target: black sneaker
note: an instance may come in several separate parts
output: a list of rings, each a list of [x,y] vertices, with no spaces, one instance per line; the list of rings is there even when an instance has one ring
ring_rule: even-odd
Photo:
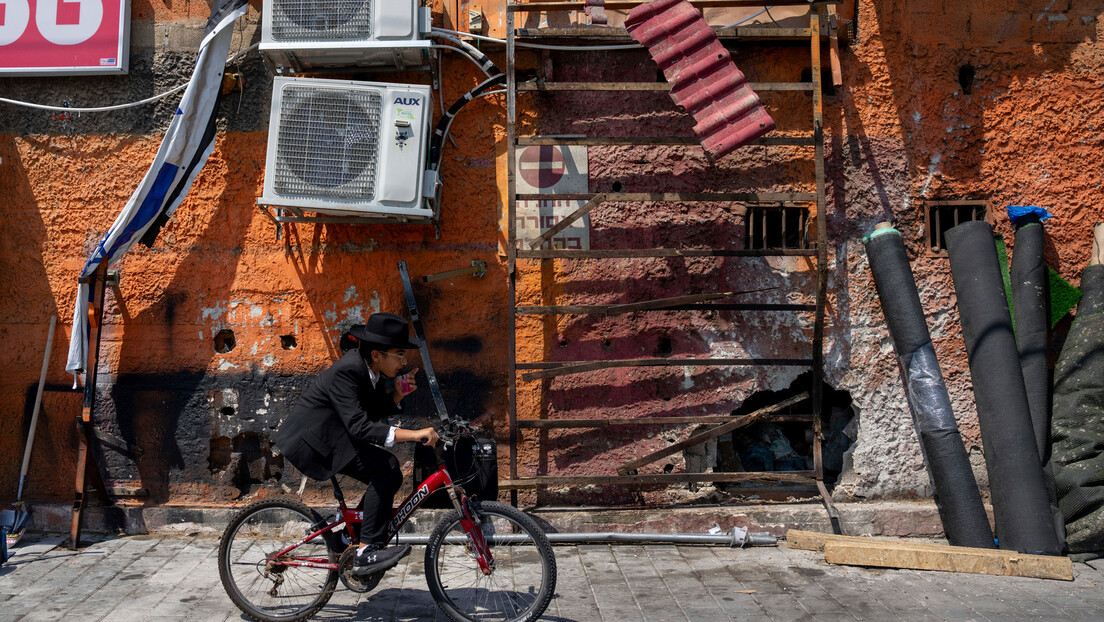
[[[358,552],[355,558],[352,573],[358,576],[368,575],[387,570],[395,566],[403,558],[410,553],[412,547],[408,544],[400,545],[390,547],[371,544]]]

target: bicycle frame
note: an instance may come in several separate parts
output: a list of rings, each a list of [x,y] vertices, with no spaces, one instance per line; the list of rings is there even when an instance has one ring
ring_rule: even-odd
[[[459,512],[461,525],[472,546],[472,551],[484,574],[490,574],[494,567],[493,557],[481,530],[477,525],[467,497],[462,488],[454,484],[443,461],[435,471],[410,493],[394,511],[387,530],[388,540],[395,538],[401,528],[417,508],[431,495],[444,487],[455,509]],[[327,569],[337,571],[339,564],[318,557],[294,557],[286,559],[287,555],[303,544],[345,525],[351,543],[357,541],[357,534],[352,527],[363,523],[363,511],[349,508],[335,480],[334,488],[339,504],[341,518],[309,534],[294,544],[274,553],[269,556],[270,564]]]

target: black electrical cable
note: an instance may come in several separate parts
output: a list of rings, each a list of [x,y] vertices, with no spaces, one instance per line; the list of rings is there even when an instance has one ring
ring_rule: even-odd
[[[991,226],[983,221],[971,221],[950,229],[945,235],[973,385],[1000,548],[1032,554],[1061,554],[1061,548],[1057,540],[1047,498],[1043,471],[1035,442],[1025,387]]]
[[[993,536],[966,450],[960,435],[932,342],[915,282],[900,233],[894,228],[879,228],[864,240],[875,283],[897,355],[908,402],[934,491],[934,496],[947,539],[952,545],[980,548],[995,548]]]
[[[465,105],[477,97],[483,92],[492,87],[506,82],[506,74],[500,73],[487,79],[466,93],[458,99],[447,109],[437,125],[431,140],[429,155],[429,168],[434,171],[438,170],[443,143],[448,127],[453,119]]]

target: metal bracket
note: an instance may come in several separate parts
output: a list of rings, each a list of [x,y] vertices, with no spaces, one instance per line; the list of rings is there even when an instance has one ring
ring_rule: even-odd
[[[486,273],[486,262],[482,260],[473,260],[470,267],[464,268],[433,274],[423,276],[423,282],[429,283],[430,282],[471,274],[477,277],[483,277]]]
[[[428,379],[430,389],[439,418],[446,423],[451,423],[451,418],[448,414],[438,382],[431,361],[427,341],[424,334],[418,309],[407,267],[405,261],[399,261],[398,267],[403,285],[406,300],[417,339],[421,356],[422,367]]]

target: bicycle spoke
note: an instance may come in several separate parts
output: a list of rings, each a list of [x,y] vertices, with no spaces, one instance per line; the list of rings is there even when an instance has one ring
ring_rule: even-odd
[[[514,508],[491,502],[484,502],[481,529],[489,544],[494,563],[493,572],[485,575],[470,550],[470,544],[454,514],[451,524],[438,527],[435,563],[427,567],[432,592],[443,599],[441,606],[452,619],[478,622],[511,621],[544,611],[554,589],[555,574],[554,559],[546,541],[538,543],[529,530],[539,535],[539,529],[526,517]],[[518,522],[529,522],[528,528]]]

